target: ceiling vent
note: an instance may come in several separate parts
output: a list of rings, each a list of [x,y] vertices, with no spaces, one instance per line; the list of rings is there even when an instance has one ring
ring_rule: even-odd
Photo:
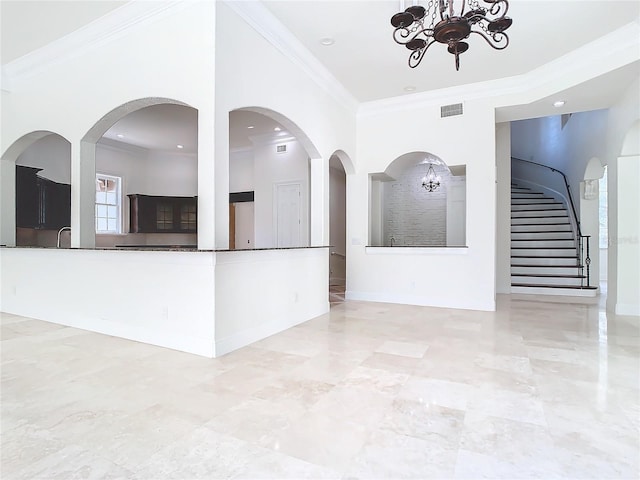
[[[287,150],[287,146],[286,144],[276,145],[276,152],[279,153],[285,153]]]
[[[441,107],[441,118],[449,117],[453,116],[462,115],[463,113],[463,103],[458,103],[456,104],[446,105]]]

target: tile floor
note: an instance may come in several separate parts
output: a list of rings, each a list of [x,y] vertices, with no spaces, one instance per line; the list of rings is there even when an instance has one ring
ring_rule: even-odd
[[[2,479],[35,478],[217,479],[222,478],[266,479],[473,478],[639,478],[639,447],[640,319],[606,314],[598,305],[535,302],[501,297],[495,313],[358,302],[334,303],[330,313],[226,356],[214,360],[7,314],[2,315],[1,472]]]

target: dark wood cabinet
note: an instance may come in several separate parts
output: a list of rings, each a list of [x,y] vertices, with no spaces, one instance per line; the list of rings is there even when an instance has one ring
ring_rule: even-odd
[[[156,196],[137,194],[129,194],[130,206],[130,233],[197,233],[197,197]]]
[[[70,226],[71,214],[71,185],[60,183],[38,176],[38,172],[43,169],[25,166],[16,166],[16,227],[42,229],[51,229],[56,230],[65,226]]]

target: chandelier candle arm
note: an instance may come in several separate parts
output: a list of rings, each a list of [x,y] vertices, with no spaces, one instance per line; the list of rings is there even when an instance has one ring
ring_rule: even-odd
[[[440,186],[441,178],[440,176],[436,174],[432,164],[429,164],[428,169],[426,175],[422,179],[422,184],[421,182],[422,187],[429,192],[433,192]]]
[[[509,0],[481,0],[487,7],[482,7],[479,0],[452,0],[438,0],[437,6],[435,0],[429,0],[427,6],[413,5],[391,17],[391,23],[394,28],[393,38],[396,43],[403,45],[411,51],[408,63],[411,68],[417,67],[421,62],[427,49],[435,42],[447,45],[448,52],[455,56],[456,70],[459,70],[459,55],[469,50],[469,45],[465,40],[473,33],[482,36],[489,45],[497,50],[504,50],[509,44],[509,37],[505,32],[512,24],[512,19],[506,15],[509,8]],[[440,21],[435,21],[439,13]],[[426,24],[429,18],[431,24]]]

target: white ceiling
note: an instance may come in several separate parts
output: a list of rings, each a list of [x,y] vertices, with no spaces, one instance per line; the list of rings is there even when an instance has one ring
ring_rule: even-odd
[[[75,31],[94,20],[129,2],[126,1],[88,0],[82,1],[75,0],[67,1],[47,0],[43,1],[33,0],[0,0],[0,57],[3,65],[70,33]]]
[[[637,0],[574,1],[511,0],[508,14],[514,21],[508,32],[511,45],[504,51],[495,51],[481,38],[475,35],[469,38],[470,50],[460,56],[460,72],[455,71],[454,57],[441,45],[432,45],[417,68],[412,69],[407,66],[409,51],[403,46],[396,44],[392,38],[391,16],[399,11],[401,2],[397,0],[359,1],[337,1],[325,0],[299,1],[265,0],[266,6],[334,75],[360,102],[407,94],[403,89],[409,85],[418,92],[519,75],[551,61],[640,17],[640,4]],[[326,37],[334,38],[335,44],[324,47],[319,41]],[[406,0],[407,7],[412,4],[412,0]]]
[[[265,5],[334,76],[359,101],[375,100],[522,74],[563,55],[611,31],[640,18],[640,2],[636,0],[555,0],[511,0],[509,16],[513,18],[513,25],[509,30],[511,44],[505,51],[495,51],[478,36],[471,36],[469,51],[461,55],[460,71],[456,72],[453,58],[442,45],[434,45],[417,68],[411,69],[407,64],[409,50],[393,41],[390,17],[401,9],[402,0],[359,1],[351,0],[263,0]],[[0,0],[2,64],[4,64],[78,29],[128,2],[88,0],[62,1]],[[185,153],[197,152],[197,111],[185,107],[164,105],[134,112],[114,125],[105,136],[115,141],[124,141],[141,147],[176,151],[176,144],[183,144]],[[607,107],[632,80],[639,76],[637,63],[561,94],[568,100],[565,112]],[[252,145],[249,136],[270,133],[278,125],[269,118],[256,113],[241,111],[230,114],[230,148],[243,148]],[[499,109],[497,120],[549,115],[549,98],[528,106]],[[332,37],[336,42],[328,47],[321,45],[320,39]],[[415,87],[414,93],[405,92],[405,87]],[[119,133],[126,136],[121,139],[115,136]],[[414,0],[405,0],[407,7]],[[253,123],[254,129],[246,128]]]

